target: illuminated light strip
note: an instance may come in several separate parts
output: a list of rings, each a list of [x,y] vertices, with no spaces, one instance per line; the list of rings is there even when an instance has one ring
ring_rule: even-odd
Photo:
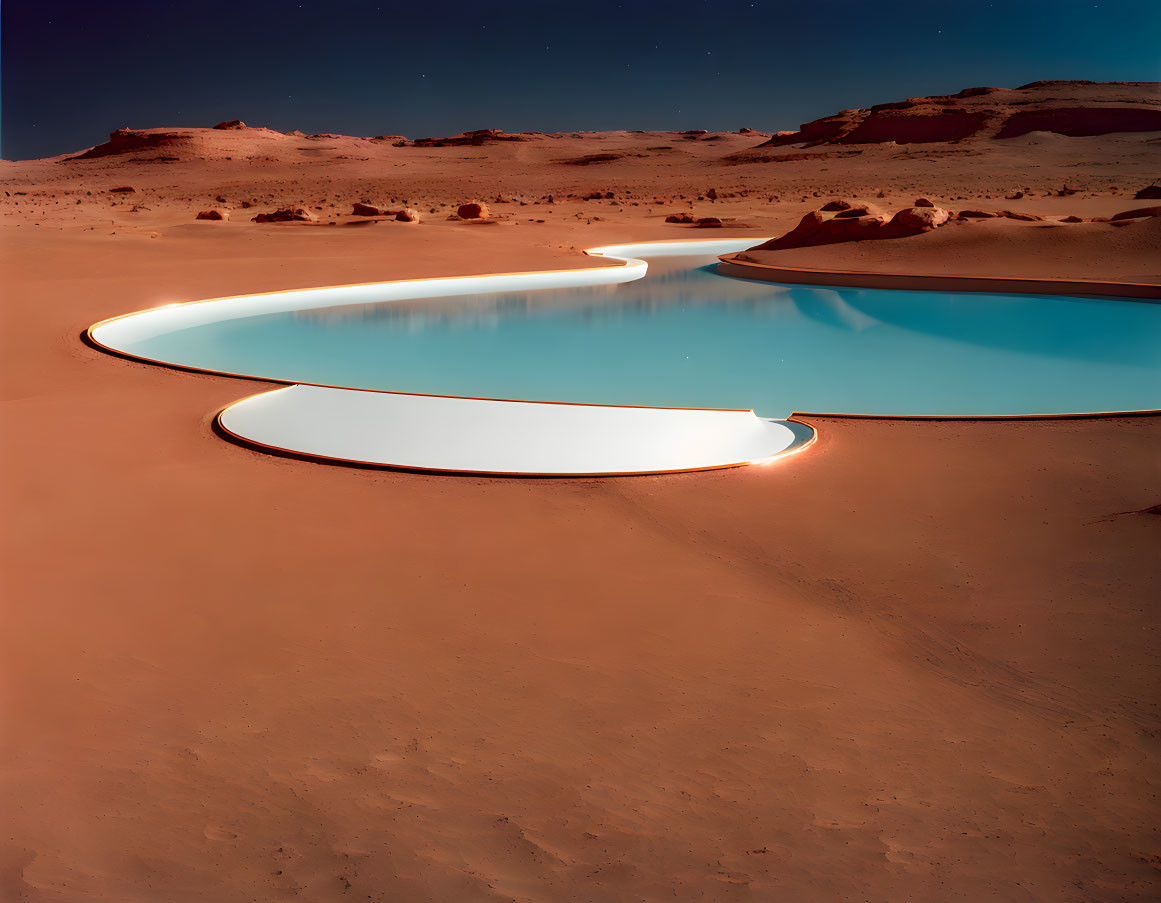
[[[86,329],[87,338],[97,346],[152,363],[172,364],[173,362],[136,355],[129,347],[135,342],[178,329],[267,314],[359,304],[490,293],[619,284],[643,278],[647,271],[647,262],[630,255],[637,253],[661,256],[695,252],[710,255],[723,254],[747,249],[763,238],[735,240],[697,240],[686,242],[662,242],[593,247],[585,250],[586,255],[618,261],[609,266],[362,283],[231,296],[161,306],[105,319]]]

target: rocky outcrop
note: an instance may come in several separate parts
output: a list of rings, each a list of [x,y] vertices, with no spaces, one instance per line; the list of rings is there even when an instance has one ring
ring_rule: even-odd
[[[1140,200],[1143,199],[1161,199],[1161,185],[1154,184],[1137,191],[1134,195],[1134,199]]]
[[[951,95],[912,98],[862,109],[847,110],[803,124],[798,131],[778,133],[758,147],[848,145],[894,142],[901,144],[951,142],[974,138],[1010,139],[1036,131],[1047,131],[1071,137],[1099,135],[1116,132],[1161,131],[1161,96],[1156,83],[1053,82],[1036,82],[1016,89],[970,88]]]
[[[221,123],[213,128],[174,128],[140,129],[121,128],[110,133],[109,141],[67,158],[68,162],[122,155],[133,155],[139,158],[165,162],[193,159],[242,159],[259,152],[260,147],[272,147],[274,142],[288,142],[291,136],[269,129],[247,127],[239,121]]]
[[[269,213],[259,214],[251,219],[254,223],[305,222],[312,222],[317,221],[318,217],[308,209],[300,208],[285,208]]]
[[[933,230],[947,222],[950,217],[950,212],[943,208],[931,207],[920,207],[902,208],[888,221],[887,230],[888,234],[882,237],[903,237]]]
[[[583,166],[602,163],[612,162],[622,158],[625,155],[617,153],[596,153],[582,156],[582,157],[560,160],[559,162],[564,165]]]
[[[188,141],[188,132],[156,129],[140,130],[121,128],[110,133],[109,141],[71,158],[76,160],[95,158],[157,148],[164,148],[182,145]]]
[[[442,138],[426,138],[416,139],[412,144],[416,147],[475,146],[481,146],[494,143],[523,141],[530,140],[531,136],[527,134],[517,133],[507,133],[494,129],[482,129]]]
[[[1016,111],[1008,117],[996,137],[1002,139],[1018,137],[1034,131],[1052,132],[1070,137],[1094,136],[1117,132],[1161,131],[1161,109],[1143,106],[1053,107],[1037,110]]]
[[[906,237],[935,229],[950,220],[949,211],[936,207],[915,207],[903,208],[890,217],[874,205],[849,205],[844,209],[832,213],[821,210],[812,211],[806,214],[794,229],[784,235],[757,246],[751,251],[787,249],[845,242]]]

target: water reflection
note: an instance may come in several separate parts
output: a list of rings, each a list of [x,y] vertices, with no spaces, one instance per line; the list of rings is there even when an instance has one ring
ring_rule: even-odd
[[[677,308],[723,305],[760,316],[779,317],[780,311],[768,304],[791,290],[785,286],[730,280],[743,288],[723,286],[713,264],[702,264],[704,257],[686,258],[665,257],[650,262],[648,278],[626,283],[545,291],[512,292],[358,304],[295,312],[289,315],[320,326],[351,321],[386,322],[415,331],[427,328],[495,328],[501,320],[522,317],[567,315],[587,320],[617,320]]]
[[[653,259],[646,278],[622,285],[389,302],[254,317],[197,327],[149,340],[141,354],[196,366],[298,381],[426,393],[618,404],[754,408],[763,415],[784,416],[796,410],[883,414],[1024,414],[1161,408],[1161,305],[1023,296],[969,295],[776,285],[717,275],[712,257]]]

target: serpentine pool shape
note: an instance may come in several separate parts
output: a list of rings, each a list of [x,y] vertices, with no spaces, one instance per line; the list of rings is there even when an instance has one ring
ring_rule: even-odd
[[[1152,410],[1161,407],[1161,305],[1112,299],[793,286],[728,277],[714,272],[718,254],[745,249],[761,241],[681,242],[591,249],[617,265],[559,272],[409,281],[276,293],[165,307],[103,322],[89,331],[98,345],[150,361],[296,384],[241,401],[223,411],[219,423],[228,432],[262,446],[325,458],[430,469],[503,473],[592,474],[693,470],[747,463],[800,449],[814,437],[809,427],[786,419],[795,411],[904,416],[1010,416]]]

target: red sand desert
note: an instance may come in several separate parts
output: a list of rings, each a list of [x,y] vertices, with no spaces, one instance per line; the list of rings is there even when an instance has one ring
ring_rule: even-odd
[[[626,240],[780,235],[831,198],[896,210],[923,196],[946,210],[1016,211],[1040,219],[957,219],[913,237],[763,252],[820,268],[1159,282],[1157,217],[1093,222],[1159,202],[1135,197],[1157,178],[1158,86],[1059,83],[847,113],[789,136],[736,133],[479,134],[432,141],[289,135],[258,128],[119,130],[107,145],[50,160],[2,163],[3,523],[3,899],[37,901],[464,900],[1149,901],[1161,890],[1158,789],[1161,418],[938,422],[812,418],[821,438],[809,452],[772,465],[690,475],[583,480],[510,480],[348,469],[268,456],[220,441],[209,428],[213,413],[261,384],[154,367],[101,354],[78,339],[93,321],[161,303],[284,288],[439,275],[593,265],[579,249]],[[713,232],[664,219],[682,211],[723,221]],[[485,220],[448,219],[470,201],[489,206]],[[280,208],[307,211],[291,222],[251,222]],[[352,215],[356,202],[379,208],[383,216]]]

